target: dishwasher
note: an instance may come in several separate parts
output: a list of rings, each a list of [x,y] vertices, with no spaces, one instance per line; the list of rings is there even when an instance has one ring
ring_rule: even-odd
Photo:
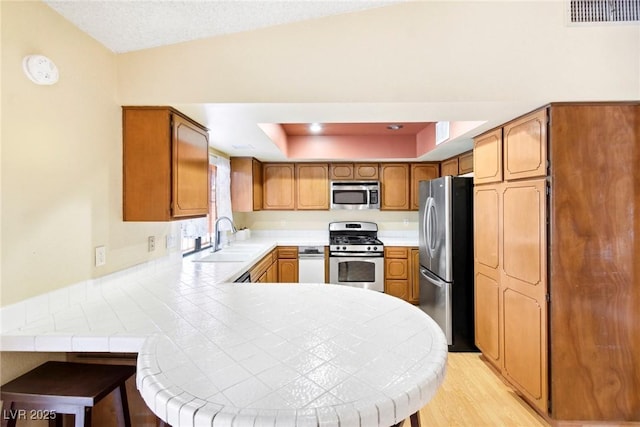
[[[298,268],[299,274],[299,283],[325,283],[325,271],[324,246],[298,246],[298,260],[299,264]]]

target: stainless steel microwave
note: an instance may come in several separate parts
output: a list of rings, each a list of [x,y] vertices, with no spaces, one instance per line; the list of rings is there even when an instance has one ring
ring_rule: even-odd
[[[356,210],[373,209],[380,209],[380,185],[379,181],[332,181],[330,191],[331,209],[352,209]]]

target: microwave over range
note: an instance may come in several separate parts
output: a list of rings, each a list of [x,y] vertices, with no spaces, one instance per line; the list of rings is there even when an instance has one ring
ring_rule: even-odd
[[[380,185],[379,181],[332,181],[330,188],[331,209],[351,209],[355,210],[374,209],[380,209]]]

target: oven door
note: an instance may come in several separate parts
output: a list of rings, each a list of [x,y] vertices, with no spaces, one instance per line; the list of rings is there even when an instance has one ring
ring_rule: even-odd
[[[330,283],[355,287],[373,290],[380,292],[384,292],[384,257],[350,256],[339,256],[331,256],[329,269]]]

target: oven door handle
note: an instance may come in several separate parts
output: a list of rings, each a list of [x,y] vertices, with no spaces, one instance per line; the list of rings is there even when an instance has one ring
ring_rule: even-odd
[[[384,252],[335,252],[330,254],[330,258],[356,258],[354,257],[363,258],[380,258],[384,257]]]

